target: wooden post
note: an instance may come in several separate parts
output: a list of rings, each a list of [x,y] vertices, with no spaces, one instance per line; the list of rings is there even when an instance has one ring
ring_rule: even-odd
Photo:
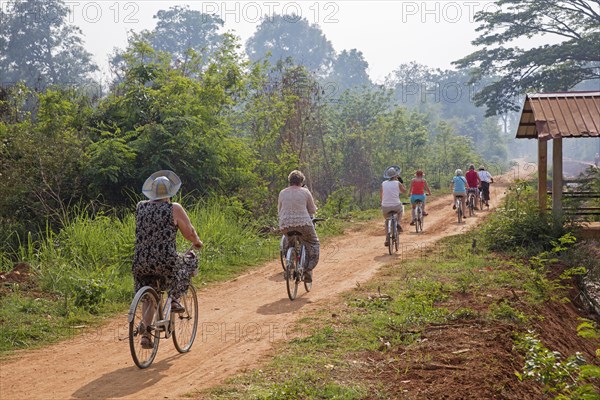
[[[552,187],[552,210],[553,214],[558,215],[562,212],[562,195],[563,173],[562,175],[563,167],[562,142],[562,136],[557,138],[553,139],[553,153],[552,164],[553,168]]]
[[[546,212],[547,203],[546,198],[547,200],[547,141],[538,139],[538,203],[540,210],[542,213]]]

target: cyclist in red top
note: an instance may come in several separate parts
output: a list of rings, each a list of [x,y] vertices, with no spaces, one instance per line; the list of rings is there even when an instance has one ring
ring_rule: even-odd
[[[470,164],[468,172],[465,175],[467,182],[468,185],[467,196],[469,192],[474,192],[476,197],[476,199],[479,195],[478,190],[479,185],[480,187],[480,179],[478,174],[473,164]],[[477,209],[477,202],[475,202],[475,209]]]
[[[431,192],[426,180],[424,178],[424,174],[422,170],[417,170],[415,176],[412,180],[409,187],[410,200],[412,208],[412,220],[410,225],[414,225],[415,217],[416,217],[415,213],[416,201],[418,200],[422,201],[423,216],[427,216],[429,214],[425,212],[425,189],[428,195],[431,195]]]

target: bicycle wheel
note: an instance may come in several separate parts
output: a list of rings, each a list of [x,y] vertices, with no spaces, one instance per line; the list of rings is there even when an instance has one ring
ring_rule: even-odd
[[[285,255],[283,249],[283,247],[285,239],[285,235],[283,235],[280,241],[280,260],[282,268],[285,272],[286,268],[286,266]]]
[[[393,223],[394,221],[391,217],[387,222],[387,236],[388,250],[390,255],[394,254],[393,253],[393,241],[394,237],[393,232]]]
[[[178,352],[183,353],[187,352],[190,350],[196,336],[198,323],[198,307],[197,294],[194,286],[190,284],[187,291],[179,299],[180,304],[185,308],[185,312],[181,313],[172,313],[173,335],[173,342]]]
[[[483,195],[480,191],[479,200],[479,210],[482,211],[483,211],[483,207],[485,203],[483,197]]]
[[[393,224],[393,228],[394,246],[395,252],[398,252],[399,246],[399,233],[397,225],[397,222],[394,218]]]
[[[286,270],[285,274],[288,297],[292,300],[296,299],[299,279],[297,276],[296,264],[297,262],[296,255],[296,251],[294,247],[290,247],[288,250],[286,260]]]
[[[457,213],[458,223],[460,223],[462,222],[462,218],[463,214],[461,201],[457,201]]]
[[[418,206],[416,212],[417,219],[415,224],[417,233],[422,232],[423,228],[423,215],[422,210],[420,206]]]
[[[469,198],[469,216],[473,217],[474,213],[475,200],[473,195],[470,195]]]
[[[138,367],[142,369],[146,368],[151,365],[157,353],[160,339],[160,332],[155,329],[155,324],[158,318],[158,306],[159,300],[157,292],[152,288],[148,286],[143,286],[136,294],[130,308],[128,316],[129,326],[129,339],[130,349],[133,360]],[[142,336],[148,336],[153,346],[152,348],[143,348],[141,342]]]

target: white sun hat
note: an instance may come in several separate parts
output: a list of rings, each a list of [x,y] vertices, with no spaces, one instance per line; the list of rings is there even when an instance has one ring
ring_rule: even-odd
[[[399,166],[393,165],[386,168],[386,170],[384,172],[384,177],[385,179],[389,179],[395,176],[400,176],[401,172],[401,168]]]
[[[167,170],[163,170],[153,173],[144,183],[142,189],[143,194],[150,200],[155,200],[173,197],[177,193],[181,186],[181,180],[173,171]]]

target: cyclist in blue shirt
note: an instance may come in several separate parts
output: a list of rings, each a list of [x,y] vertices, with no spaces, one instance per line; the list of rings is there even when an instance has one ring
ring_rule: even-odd
[[[466,198],[467,190],[469,187],[466,179],[463,175],[462,169],[456,169],[455,175],[452,179],[451,184],[451,188],[453,192],[454,200],[453,205],[453,209],[456,209],[456,198],[461,196],[461,202],[463,213],[463,218],[467,218],[466,209]]]

